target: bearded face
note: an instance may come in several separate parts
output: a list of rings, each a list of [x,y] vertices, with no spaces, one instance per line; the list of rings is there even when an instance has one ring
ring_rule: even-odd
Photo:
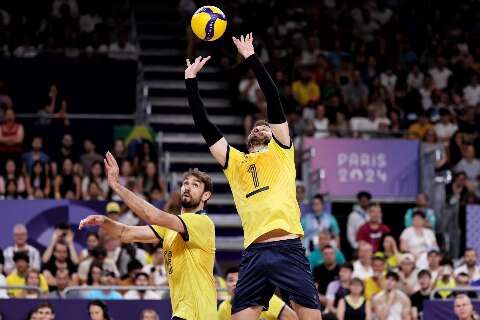
[[[263,146],[267,146],[272,138],[272,132],[270,127],[266,125],[259,125],[255,127],[254,127],[250,133],[247,139],[247,146],[249,151],[250,151],[256,147]]]

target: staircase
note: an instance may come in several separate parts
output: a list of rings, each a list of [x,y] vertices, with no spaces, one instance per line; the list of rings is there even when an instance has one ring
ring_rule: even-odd
[[[177,1],[139,0],[135,2],[135,12],[137,33],[141,49],[140,56],[144,73],[144,84],[148,89],[148,100],[151,112],[148,118],[150,126],[157,132],[161,132],[162,155],[163,161],[168,163],[168,167],[172,181],[181,181],[182,173],[190,168],[198,168],[209,173],[213,177],[214,187],[214,195],[207,205],[212,218],[219,214],[225,215],[234,213],[235,209],[230,189],[220,167],[211,155],[199,131],[195,128],[187,101],[184,80],[185,58],[185,28],[176,9]],[[226,137],[230,144],[237,147],[244,144],[242,117],[234,114],[230,104],[228,84],[221,69],[214,64],[219,61],[213,56],[199,76],[199,86],[203,100],[211,119],[219,128]],[[221,225],[238,229],[239,223],[238,215],[225,217],[216,222],[217,228]],[[202,43],[196,53],[203,55],[212,55],[209,49],[210,43]],[[234,234],[242,235],[236,230]],[[233,234],[230,229],[228,235]]]

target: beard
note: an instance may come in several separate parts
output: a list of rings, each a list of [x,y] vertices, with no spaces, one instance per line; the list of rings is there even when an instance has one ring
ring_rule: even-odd
[[[186,209],[197,208],[200,203],[200,199],[195,199],[190,196],[192,195],[190,195],[187,197],[182,196],[181,201],[181,203],[182,207]]]
[[[270,138],[266,135],[261,133],[259,134],[253,134],[249,135],[247,142],[247,146],[249,150],[255,147],[260,146],[266,146],[269,144],[270,140]]]

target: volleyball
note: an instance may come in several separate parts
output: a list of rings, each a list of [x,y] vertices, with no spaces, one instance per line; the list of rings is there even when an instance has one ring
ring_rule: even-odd
[[[195,35],[200,39],[206,41],[212,41],[216,40],[221,37],[224,33],[226,29],[227,23],[225,14],[218,8],[214,6],[203,6],[196,11],[193,15],[191,21],[191,27]]]

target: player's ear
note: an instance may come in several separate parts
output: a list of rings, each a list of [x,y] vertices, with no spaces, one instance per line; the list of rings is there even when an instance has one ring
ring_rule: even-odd
[[[209,200],[211,198],[212,194],[211,192],[207,191],[205,191],[202,195],[202,199],[204,202]]]

